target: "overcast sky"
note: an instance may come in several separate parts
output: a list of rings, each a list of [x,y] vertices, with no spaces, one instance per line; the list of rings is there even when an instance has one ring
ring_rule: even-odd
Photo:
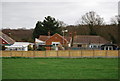
[[[37,21],[41,21],[45,18],[43,17],[50,16],[55,17],[55,18],[60,20],[69,25],[75,25],[76,23],[80,18],[83,15],[87,12],[92,11],[94,11],[99,15],[104,18],[105,22],[108,23],[110,22],[110,18],[111,18],[118,14],[118,1],[120,0],[2,0],[2,27],[5,28],[23,28],[21,27],[28,28],[34,28]]]

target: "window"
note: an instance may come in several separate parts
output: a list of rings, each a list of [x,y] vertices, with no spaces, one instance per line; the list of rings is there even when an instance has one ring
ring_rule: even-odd
[[[14,49],[17,51],[17,48]]]
[[[98,47],[94,45],[93,47],[95,48]]]
[[[113,47],[111,46],[109,46],[109,50],[113,50]]]
[[[104,49],[105,50],[110,50],[109,46],[105,46]]]
[[[58,44],[55,45],[58,46]]]
[[[61,43],[59,42],[52,42],[53,47],[54,46],[57,46]]]
[[[106,46],[105,45],[104,50],[113,50],[113,47],[111,46]]]
[[[92,45],[89,45],[89,48],[92,48]]]
[[[108,50],[105,48],[107,48],[105,45],[104,50]]]
[[[78,44],[78,47],[82,47],[82,45]]]
[[[101,46],[98,46],[99,49]]]

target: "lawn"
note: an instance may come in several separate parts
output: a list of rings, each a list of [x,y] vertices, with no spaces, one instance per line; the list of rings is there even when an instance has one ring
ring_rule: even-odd
[[[2,59],[2,71],[3,71],[2,75],[3,79],[117,79],[118,77],[118,59],[116,58],[35,58],[16,58],[18,59],[12,58],[6,58]]]

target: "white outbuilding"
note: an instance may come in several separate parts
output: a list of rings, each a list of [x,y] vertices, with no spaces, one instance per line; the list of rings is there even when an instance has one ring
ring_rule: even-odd
[[[5,50],[9,50],[20,51],[28,51],[28,45],[34,46],[33,45],[33,43],[25,42],[15,42],[13,45],[9,46],[4,46],[8,49]]]

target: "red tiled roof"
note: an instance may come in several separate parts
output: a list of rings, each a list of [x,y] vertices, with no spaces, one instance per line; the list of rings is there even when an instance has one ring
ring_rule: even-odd
[[[42,41],[45,41],[52,37],[53,35],[52,36],[40,35],[38,39]],[[65,40],[70,41],[70,37],[65,37]],[[60,35],[61,37],[64,37]],[[56,33],[57,34],[57,33]],[[54,35],[55,35],[55,34]],[[58,34],[59,35],[59,34]]]
[[[102,37],[100,36],[84,35],[77,35],[76,37],[75,35],[73,42],[76,43],[88,43],[86,44],[90,43],[99,44],[104,44],[110,42],[106,40]]]
[[[49,38],[51,38],[55,36],[58,36],[65,40],[67,42],[69,41],[64,37],[57,33],[56,33]]]

